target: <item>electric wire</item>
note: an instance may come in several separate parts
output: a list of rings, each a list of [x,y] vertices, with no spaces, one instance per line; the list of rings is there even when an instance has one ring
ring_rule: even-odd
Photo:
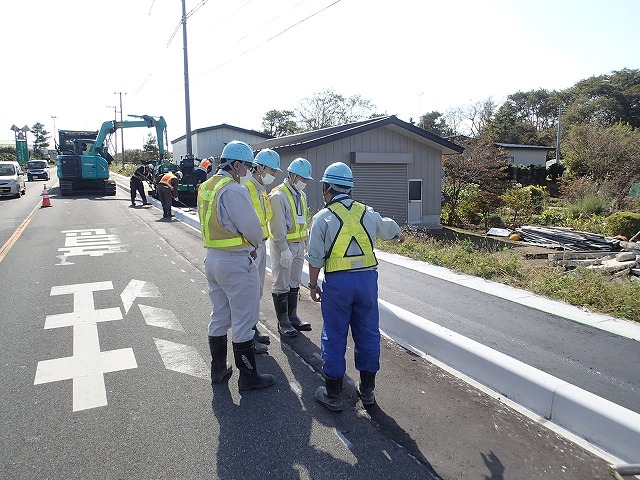
[[[337,0],[332,3],[328,5],[281,31],[275,35],[252,47],[248,49],[236,56],[218,65],[212,69],[195,78],[194,81],[202,78],[208,75],[243,56],[248,53],[264,45],[278,37],[288,31],[324,11],[337,4],[343,0]]]

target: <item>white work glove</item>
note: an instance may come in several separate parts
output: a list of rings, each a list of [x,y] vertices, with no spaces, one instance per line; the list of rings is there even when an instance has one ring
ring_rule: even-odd
[[[293,256],[290,250],[288,249],[281,253],[280,264],[283,268],[288,269],[291,267],[293,260]]]

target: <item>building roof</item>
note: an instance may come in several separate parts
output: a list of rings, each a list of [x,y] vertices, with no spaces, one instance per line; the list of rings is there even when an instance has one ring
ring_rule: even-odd
[[[439,150],[446,154],[462,153],[464,148],[430,132],[398,119],[394,114],[360,121],[347,124],[270,139],[252,146],[256,149],[269,148],[281,152],[305,150],[345,138],[377,128],[386,127]]]
[[[506,149],[518,149],[541,150],[555,150],[555,147],[550,146],[530,145],[517,144],[497,143],[496,141],[495,145]]]
[[[266,139],[274,138],[272,136],[255,130],[246,129],[224,123],[218,125],[201,128],[192,131],[192,136],[195,134],[225,128],[253,135],[262,137]],[[186,139],[186,134],[171,141],[172,145],[178,142]]]

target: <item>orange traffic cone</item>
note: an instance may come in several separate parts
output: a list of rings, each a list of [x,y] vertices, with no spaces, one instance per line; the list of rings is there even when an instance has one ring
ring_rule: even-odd
[[[52,207],[52,205],[50,199],[48,190],[46,186],[47,185],[44,185],[42,194],[41,195],[43,198],[43,202],[40,208],[45,207]]]

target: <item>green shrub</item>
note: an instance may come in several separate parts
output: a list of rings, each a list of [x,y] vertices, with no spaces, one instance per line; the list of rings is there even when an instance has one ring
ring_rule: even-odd
[[[618,212],[613,214],[606,219],[606,232],[610,235],[623,235],[629,238],[633,237],[636,233],[640,231],[640,214],[632,212]]]
[[[540,216],[541,223],[545,225],[553,226],[562,224],[565,219],[566,215],[563,209],[555,207],[550,207],[543,210]]]
[[[609,205],[609,200],[603,197],[596,195],[587,195],[568,204],[566,208],[568,217],[577,218],[583,215],[599,215],[606,211],[606,210]]]

